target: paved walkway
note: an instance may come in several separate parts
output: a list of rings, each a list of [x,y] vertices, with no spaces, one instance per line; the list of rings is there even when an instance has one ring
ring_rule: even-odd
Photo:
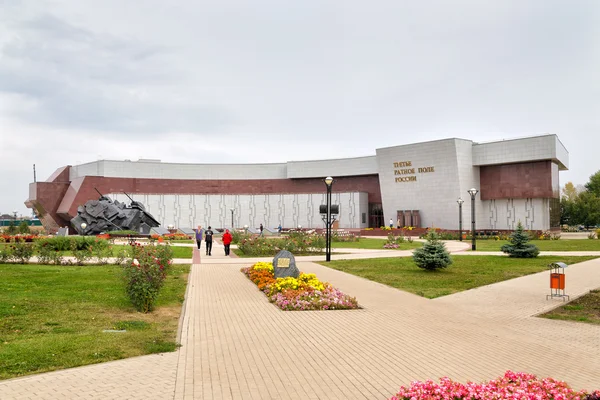
[[[401,386],[413,380],[435,379],[444,375],[461,381],[493,379],[509,369],[567,380],[574,388],[596,389],[600,386],[600,326],[547,320],[531,316],[561,304],[560,300],[546,300],[549,276],[547,272],[508,281],[433,300],[429,300],[304,260],[298,262],[300,270],[317,273],[320,279],[329,281],[346,293],[357,297],[363,309],[325,312],[281,312],[238,270],[243,265],[249,265],[253,260],[223,257],[222,246],[214,245],[212,258],[195,253],[180,329],[181,348],[178,352],[147,356],[26,377],[0,382],[0,399],[364,399],[387,399]],[[567,271],[568,294],[577,295],[600,285],[600,263],[600,259],[570,266]],[[374,251],[369,256],[400,253],[396,251]]]

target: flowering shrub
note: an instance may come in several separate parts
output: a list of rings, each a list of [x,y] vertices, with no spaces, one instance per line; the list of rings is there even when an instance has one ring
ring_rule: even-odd
[[[310,234],[303,232],[293,232],[289,237],[278,239],[270,239],[260,236],[255,237],[245,236],[239,236],[238,249],[247,255],[260,256],[270,256],[275,254],[281,250],[286,250],[296,254],[321,253],[325,245],[325,240],[323,236],[314,234]]]
[[[389,400],[450,399],[454,400],[465,399],[473,400],[486,399],[523,399],[552,400],[556,399],[575,400],[592,399],[592,396],[600,395],[598,391],[591,394],[581,391],[573,391],[566,383],[549,378],[538,380],[535,375],[507,371],[503,376],[489,382],[477,384],[470,382],[466,384],[455,382],[446,377],[440,379],[439,385],[430,380],[423,382],[415,381],[408,387],[402,386],[397,394]]]
[[[131,301],[138,311],[147,313],[153,310],[155,302],[166,277],[166,268],[171,264],[173,253],[169,246],[155,246],[149,245],[145,246],[137,245],[132,246],[131,253],[132,258],[129,263],[124,266],[124,276],[126,283],[126,292]]]
[[[33,244],[18,241],[13,243],[5,249],[5,253],[3,257],[6,261],[13,261],[22,264],[28,263],[34,252]]]
[[[562,235],[558,232],[555,233],[550,231],[545,231],[538,235],[537,239],[542,240],[559,240],[561,236]]]
[[[273,267],[271,263],[259,262],[248,268],[242,268],[242,272],[246,274],[258,287],[262,291],[268,296],[270,302],[274,303],[283,310],[317,310],[340,309],[354,309],[359,308],[356,299],[345,294],[333,287],[328,283],[319,281],[315,274],[308,274],[300,273],[299,278],[288,277],[275,279],[273,273]]]
[[[404,232],[402,231],[397,237],[395,234],[390,232],[387,237],[387,240],[383,247],[383,248],[388,249],[394,249],[399,248],[398,244],[406,242],[405,241],[412,244],[413,240],[412,237],[408,236],[404,236]]]

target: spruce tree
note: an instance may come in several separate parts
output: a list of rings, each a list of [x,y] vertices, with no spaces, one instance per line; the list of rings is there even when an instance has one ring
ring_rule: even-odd
[[[452,262],[450,255],[445,246],[444,243],[439,240],[439,235],[432,229],[430,229],[426,237],[427,241],[422,248],[416,249],[413,253],[413,259],[419,268],[430,270],[435,270],[448,267]]]
[[[530,237],[524,230],[522,225],[519,220],[516,230],[510,235],[509,240],[510,243],[502,246],[501,249],[503,252],[509,254],[509,257],[520,258],[533,258],[537,257],[539,253],[539,249],[534,245],[529,243]]]

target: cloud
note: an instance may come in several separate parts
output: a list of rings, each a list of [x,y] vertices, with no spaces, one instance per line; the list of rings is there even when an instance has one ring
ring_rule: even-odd
[[[183,74],[169,63],[169,49],[93,32],[66,22],[50,14],[44,14],[13,27],[18,34],[3,44],[0,53],[3,61],[0,65],[0,91],[20,95],[28,100],[29,107],[14,111],[14,116],[29,123],[76,129],[152,134],[173,131],[187,131],[203,133],[217,132],[234,122],[235,118],[225,107],[200,101],[189,101],[190,93],[185,96],[177,95],[177,91],[182,85]]]

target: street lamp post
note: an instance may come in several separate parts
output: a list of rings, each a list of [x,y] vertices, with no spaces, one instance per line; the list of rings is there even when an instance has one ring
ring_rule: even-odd
[[[328,263],[331,259],[331,223],[332,225],[331,218],[331,194],[333,181],[334,181],[332,177],[328,176],[324,181],[326,185],[327,189],[327,195],[326,204],[327,208],[326,221],[326,260]]]
[[[230,209],[231,213],[232,229],[233,232],[234,226],[234,213],[235,209],[233,208]]]
[[[475,197],[478,192],[478,190],[474,188],[472,188],[467,192],[470,194],[471,198],[471,211],[472,229],[471,227],[472,233],[472,251],[476,250],[475,226]]]
[[[459,206],[459,240],[462,241],[462,205],[464,202],[465,201],[461,199],[463,198],[459,198],[457,201],[457,202]]]

